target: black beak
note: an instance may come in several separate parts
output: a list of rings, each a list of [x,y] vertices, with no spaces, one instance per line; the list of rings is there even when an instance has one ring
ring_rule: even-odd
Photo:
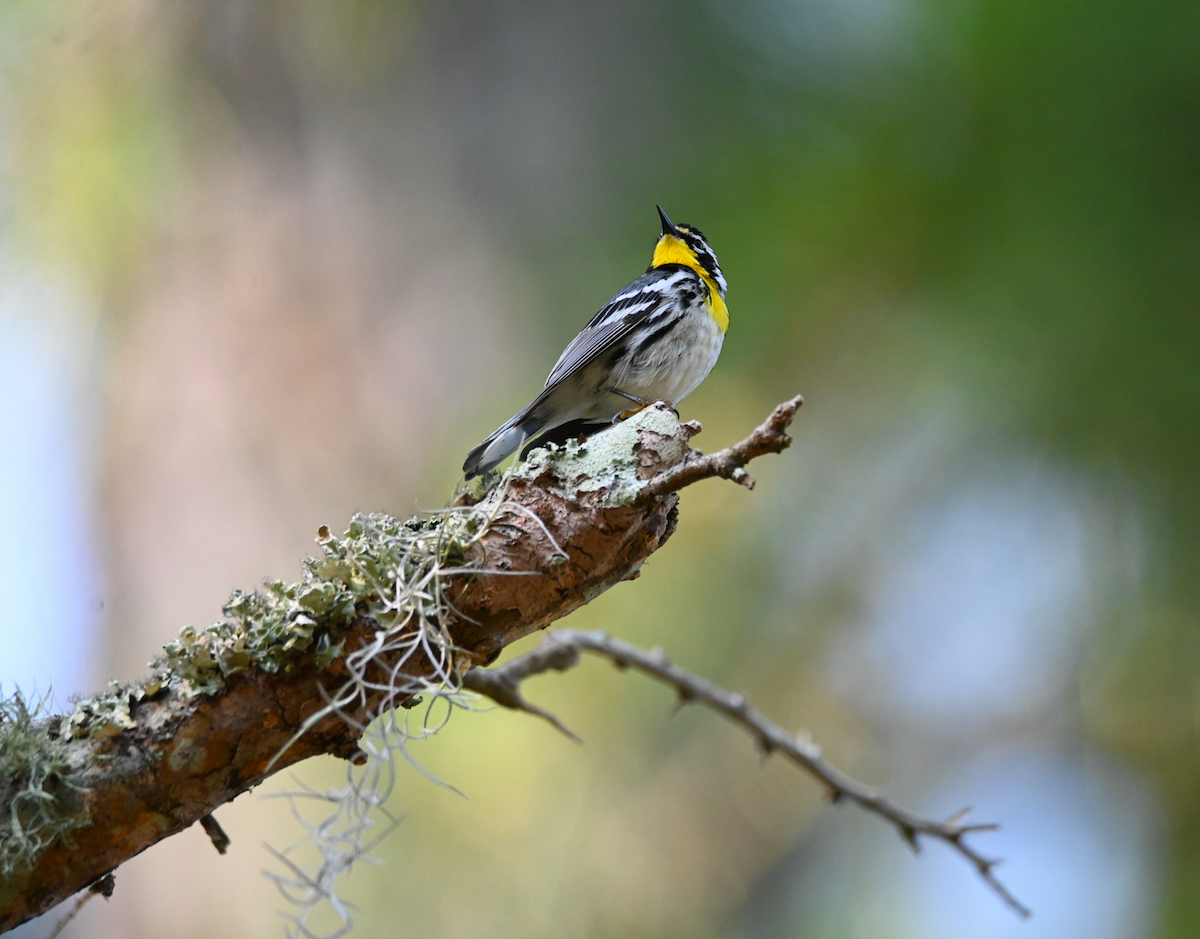
[[[662,222],[662,234],[665,235],[669,234],[679,238],[679,233],[661,206],[656,206]]]

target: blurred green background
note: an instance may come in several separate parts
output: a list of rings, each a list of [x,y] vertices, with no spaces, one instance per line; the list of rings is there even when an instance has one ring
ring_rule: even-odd
[[[654,203],[706,232],[730,281],[731,327],[718,369],[684,405],[711,450],[741,436],[785,396],[805,394],[792,451],[760,463],[754,493],[712,481],[683,493],[679,531],[643,572],[567,621],[666,649],[684,665],[742,691],[782,725],[809,729],[837,763],[920,811],[944,817],[966,804],[1004,829],[977,839],[1036,917],[1023,924],[937,845],[915,859],[882,823],[822,803],[819,789],[707,714],[671,711],[667,692],[596,664],[527,688],[587,740],[581,749],[521,714],[460,714],[412,755],[468,798],[407,773],[391,807],[407,819],[343,891],[360,908],[357,935],[800,937],[1190,937],[1200,934],[1200,499],[1200,6],[1185,2],[858,0],[512,2],[8,0],[0,10],[0,436],[0,588],[9,603],[0,631],[1,681],[66,695],[135,675],[180,625],[213,621],[230,589],[295,574],[319,524],[340,525],[353,510],[410,512],[445,500],[467,450],[531,397],[561,349],[604,300],[646,267],[657,230]],[[113,900],[88,905],[66,936],[276,936],[281,901],[258,871],[298,833],[285,804],[257,792],[218,812],[235,846],[221,859],[198,830],[171,839],[119,870]],[[314,786],[337,785],[341,768],[313,762],[297,772]],[[53,914],[20,933],[47,935]]]

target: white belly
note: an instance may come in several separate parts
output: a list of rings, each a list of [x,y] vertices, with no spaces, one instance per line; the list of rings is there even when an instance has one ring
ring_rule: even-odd
[[[703,300],[698,298],[678,327],[670,334],[642,353],[613,375],[617,387],[644,400],[677,403],[693,391],[711,371],[719,356],[724,337]]]

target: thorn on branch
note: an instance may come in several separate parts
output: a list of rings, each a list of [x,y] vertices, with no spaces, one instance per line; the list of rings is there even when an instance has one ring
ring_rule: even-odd
[[[225,855],[232,841],[213,815],[209,813],[200,819],[200,824],[209,837],[219,854]]]
[[[584,741],[554,714],[533,704],[526,702],[522,710],[547,721],[566,737],[576,743],[582,745]]]
[[[115,876],[114,872],[110,871],[92,883],[88,888],[90,894],[98,894],[107,899],[112,897],[115,887]]]
[[[520,693],[520,679],[505,671],[512,663],[507,666],[490,670],[479,668],[472,669],[463,676],[462,684],[464,688],[487,697],[503,707],[528,713],[545,720],[574,742],[582,744],[582,739],[569,728],[554,714],[528,702]],[[544,670],[564,670],[549,661],[562,656],[543,656]],[[520,678],[534,672],[528,672]]]
[[[694,697],[690,692],[685,689],[677,689],[675,698],[669,710],[669,716],[673,716],[681,711],[684,707],[693,702]]]

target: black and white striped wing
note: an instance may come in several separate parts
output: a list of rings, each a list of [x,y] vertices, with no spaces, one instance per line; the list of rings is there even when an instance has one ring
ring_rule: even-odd
[[[567,347],[551,371],[545,384],[546,391],[586,367],[606,352],[614,348],[634,330],[653,319],[656,314],[671,315],[675,290],[683,279],[696,276],[688,270],[671,266],[649,271],[616,295],[601,309]]]

